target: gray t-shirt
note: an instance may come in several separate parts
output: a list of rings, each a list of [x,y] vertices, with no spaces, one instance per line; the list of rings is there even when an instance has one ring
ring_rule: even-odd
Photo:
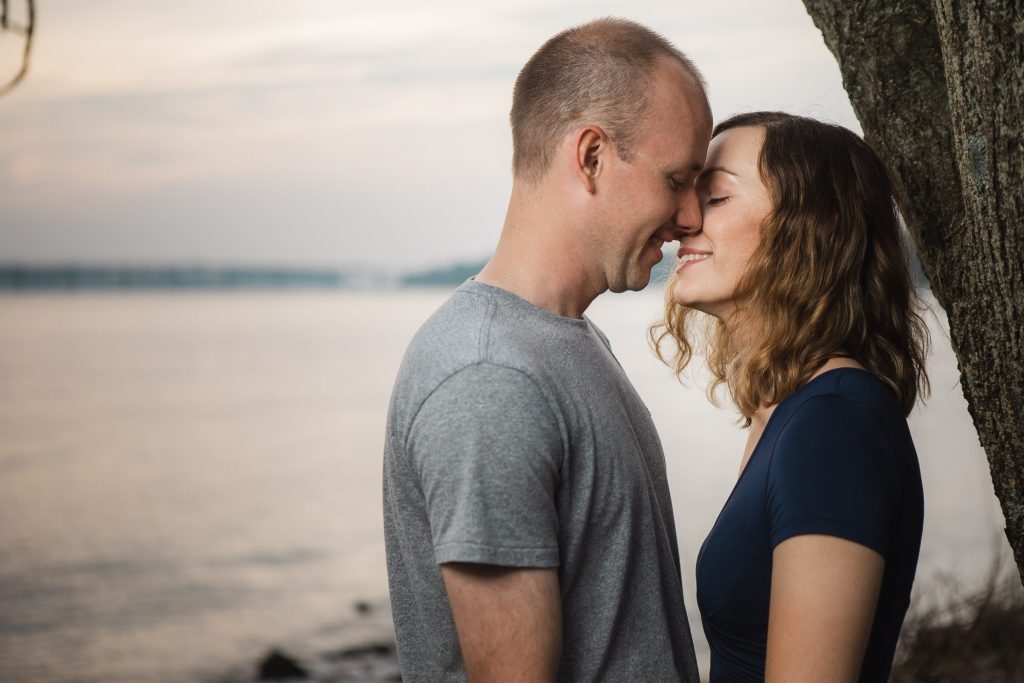
[[[558,681],[699,681],[683,600],[677,543],[661,445],[648,411],[611,353],[606,337],[588,320],[565,318],[546,311],[505,290],[469,280],[423,326],[410,344],[397,378],[389,412],[384,459],[384,515],[391,600],[402,674],[411,683],[467,680],[439,564],[458,561],[520,567],[557,567],[564,624]]]

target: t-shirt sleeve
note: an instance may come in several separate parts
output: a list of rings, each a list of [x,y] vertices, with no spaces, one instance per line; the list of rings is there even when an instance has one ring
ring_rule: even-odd
[[[472,365],[451,376],[429,396],[414,419],[406,444],[423,489],[437,563],[466,562],[523,567],[553,567],[559,565],[556,497],[563,451],[560,427],[547,400],[533,380],[518,370],[484,363]]]
[[[839,537],[867,546],[885,557],[892,534],[894,521],[901,498],[900,473],[894,450],[880,420],[864,402],[829,395],[811,398],[801,405],[783,428],[774,448],[768,479],[767,500],[772,548],[791,537],[804,534],[821,534]]]

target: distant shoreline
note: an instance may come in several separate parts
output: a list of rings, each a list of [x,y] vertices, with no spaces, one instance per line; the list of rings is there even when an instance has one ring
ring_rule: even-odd
[[[412,288],[454,288],[482,270],[487,260],[481,259],[403,273],[367,267],[355,268],[302,268],[278,266],[222,266],[188,265],[143,266],[59,264],[45,265],[0,262],[0,292],[164,290],[255,290],[336,289],[366,291],[382,291]],[[671,276],[675,259],[667,257],[654,267],[648,288],[660,288]],[[912,271],[918,287],[929,287],[918,262],[913,260]]]
[[[346,278],[343,273],[323,270],[302,270],[278,268],[147,267],[57,266],[0,266],[0,291],[164,289],[238,289],[261,288],[335,288],[344,286]]]
[[[387,291],[416,288],[454,288],[481,271],[487,262],[487,258],[406,272],[389,271],[367,267],[341,268],[307,268],[264,266],[218,266],[173,264],[164,266],[0,263],[0,292],[16,292],[164,290],[322,290]],[[660,287],[668,278],[673,259],[665,258],[653,270],[650,287]]]
[[[377,272],[369,270],[317,269],[286,267],[223,267],[178,265],[164,266],[38,265],[0,264],[0,292],[162,290],[237,290],[324,289],[387,290],[415,287],[455,287],[483,268],[483,261],[403,274]]]

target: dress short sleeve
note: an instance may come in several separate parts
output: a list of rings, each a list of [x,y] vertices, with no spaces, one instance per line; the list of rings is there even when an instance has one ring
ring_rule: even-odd
[[[881,421],[865,402],[834,395],[821,395],[810,398],[795,411],[781,431],[772,455],[767,484],[767,501],[772,549],[788,538],[804,534],[823,534],[843,538],[871,548],[883,556],[887,555],[901,498],[900,473],[895,451],[886,435]]]
[[[444,381],[425,401],[413,421],[406,445],[422,486],[437,563],[464,562],[526,567],[552,567],[558,565],[558,524],[555,496],[558,485],[563,448],[560,428],[552,409],[533,379],[516,369],[479,362],[461,370]]]

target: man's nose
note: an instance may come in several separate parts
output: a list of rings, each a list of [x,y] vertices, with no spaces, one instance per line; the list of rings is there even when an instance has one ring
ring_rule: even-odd
[[[680,193],[679,203],[675,217],[676,225],[687,234],[693,234],[699,232],[702,228],[702,215],[699,198],[695,186],[691,185]]]

